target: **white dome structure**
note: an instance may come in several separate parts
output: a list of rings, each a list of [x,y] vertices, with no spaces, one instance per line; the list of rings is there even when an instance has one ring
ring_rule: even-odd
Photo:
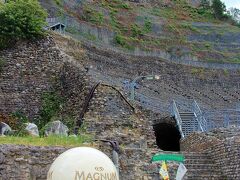
[[[102,152],[96,149],[87,147],[77,147],[79,148],[74,148],[66,151],[59,156],[57,158],[53,163],[51,166],[47,176],[47,180],[91,180],[89,179],[96,180],[105,180],[103,179],[119,180],[119,176],[118,175],[117,170],[110,158]]]

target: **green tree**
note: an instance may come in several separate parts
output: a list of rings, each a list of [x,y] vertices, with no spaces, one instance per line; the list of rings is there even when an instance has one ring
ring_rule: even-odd
[[[240,21],[240,9],[234,8],[230,8],[228,12],[231,17],[232,15],[232,17],[235,21],[239,23]]]
[[[201,0],[201,7],[205,8],[206,9],[210,9],[210,4],[209,0]]]
[[[215,18],[219,19],[223,19],[225,16],[226,8],[225,4],[220,1],[222,0],[213,0],[212,2],[212,6],[211,6],[213,10]]]
[[[8,3],[0,3],[0,47],[7,43],[16,41],[22,39],[33,39],[43,35],[44,31],[43,29],[47,15],[46,11],[43,9],[37,0],[10,0],[6,2]]]

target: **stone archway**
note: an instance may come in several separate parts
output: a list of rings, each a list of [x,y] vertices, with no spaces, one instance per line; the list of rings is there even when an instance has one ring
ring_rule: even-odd
[[[159,148],[165,151],[180,151],[180,143],[181,135],[178,129],[175,125],[170,123],[163,122],[161,123],[156,124],[153,126],[154,130],[156,139],[156,142]]]

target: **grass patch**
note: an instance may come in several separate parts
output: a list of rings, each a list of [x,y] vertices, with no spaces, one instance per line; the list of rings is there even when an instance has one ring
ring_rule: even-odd
[[[131,9],[130,5],[126,2],[124,2],[120,0],[113,0],[109,1],[105,0],[102,0],[101,5],[104,7],[109,7],[115,9],[127,9],[125,10]]]
[[[200,33],[200,31],[195,27],[188,23],[184,22],[185,23],[180,24],[180,28],[187,30],[191,30],[189,31],[194,32]]]
[[[176,16],[175,11],[170,8],[160,8],[162,9],[158,8],[153,8],[152,10],[151,8],[150,14],[161,17],[165,17],[171,19],[175,19],[177,18],[177,14]]]
[[[116,34],[115,39],[114,37],[114,42],[124,48],[130,50],[134,50],[134,47],[130,44],[129,40],[130,42],[130,39],[120,34]]]
[[[99,25],[103,24],[104,20],[104,16],[103,13],[98,11],[94,9],[90,6],[89,5],[85,5],[83,8],[83,10],[82,19],[89,22]]]
[[[192,67],[191,72],[193,75],[197,75],[204,74],[204,72],[205,72],[203,68],[193,68]]]
[[[36,146],[58,146],[71,147],[80,146],[87,142],[90,143],[92,142],[92,138],[90,136],[86,136],[68,137],[53,136],[45,137],[33,137],[29,136],[23,137],[8,136],[4,137],[0,137],[0,144],[10,144]]]

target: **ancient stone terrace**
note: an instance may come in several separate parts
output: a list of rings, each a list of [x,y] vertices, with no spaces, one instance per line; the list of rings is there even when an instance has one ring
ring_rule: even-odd
[[[194,67],[167,63],[163,60],[155,58],[138,57],[122,55],[111,51],[100,51],[98,48],[92,49],[88,46],[86,50],[89,60],[86,66],[91,66],[94,68],[88,73],[98,80],[121,87],[124,80],[133,80],[136,76],[154,74],[160,75],[160,79],[157,81],[144,81],[140,83],[140,88],[136,91],[148,97],[155,98],[163,108],[159,107],[158,109],[166,109],[169,105],[169,104],[173,99],[181,101],[186,101],[194,99],[198,102],[203,110],[208,109],[212,110],[235,109],[239,106],[240,100],[240,94],[239,90],[240,86],[239,81],[239,71],[229,71],[208,69],[196,68]]]

